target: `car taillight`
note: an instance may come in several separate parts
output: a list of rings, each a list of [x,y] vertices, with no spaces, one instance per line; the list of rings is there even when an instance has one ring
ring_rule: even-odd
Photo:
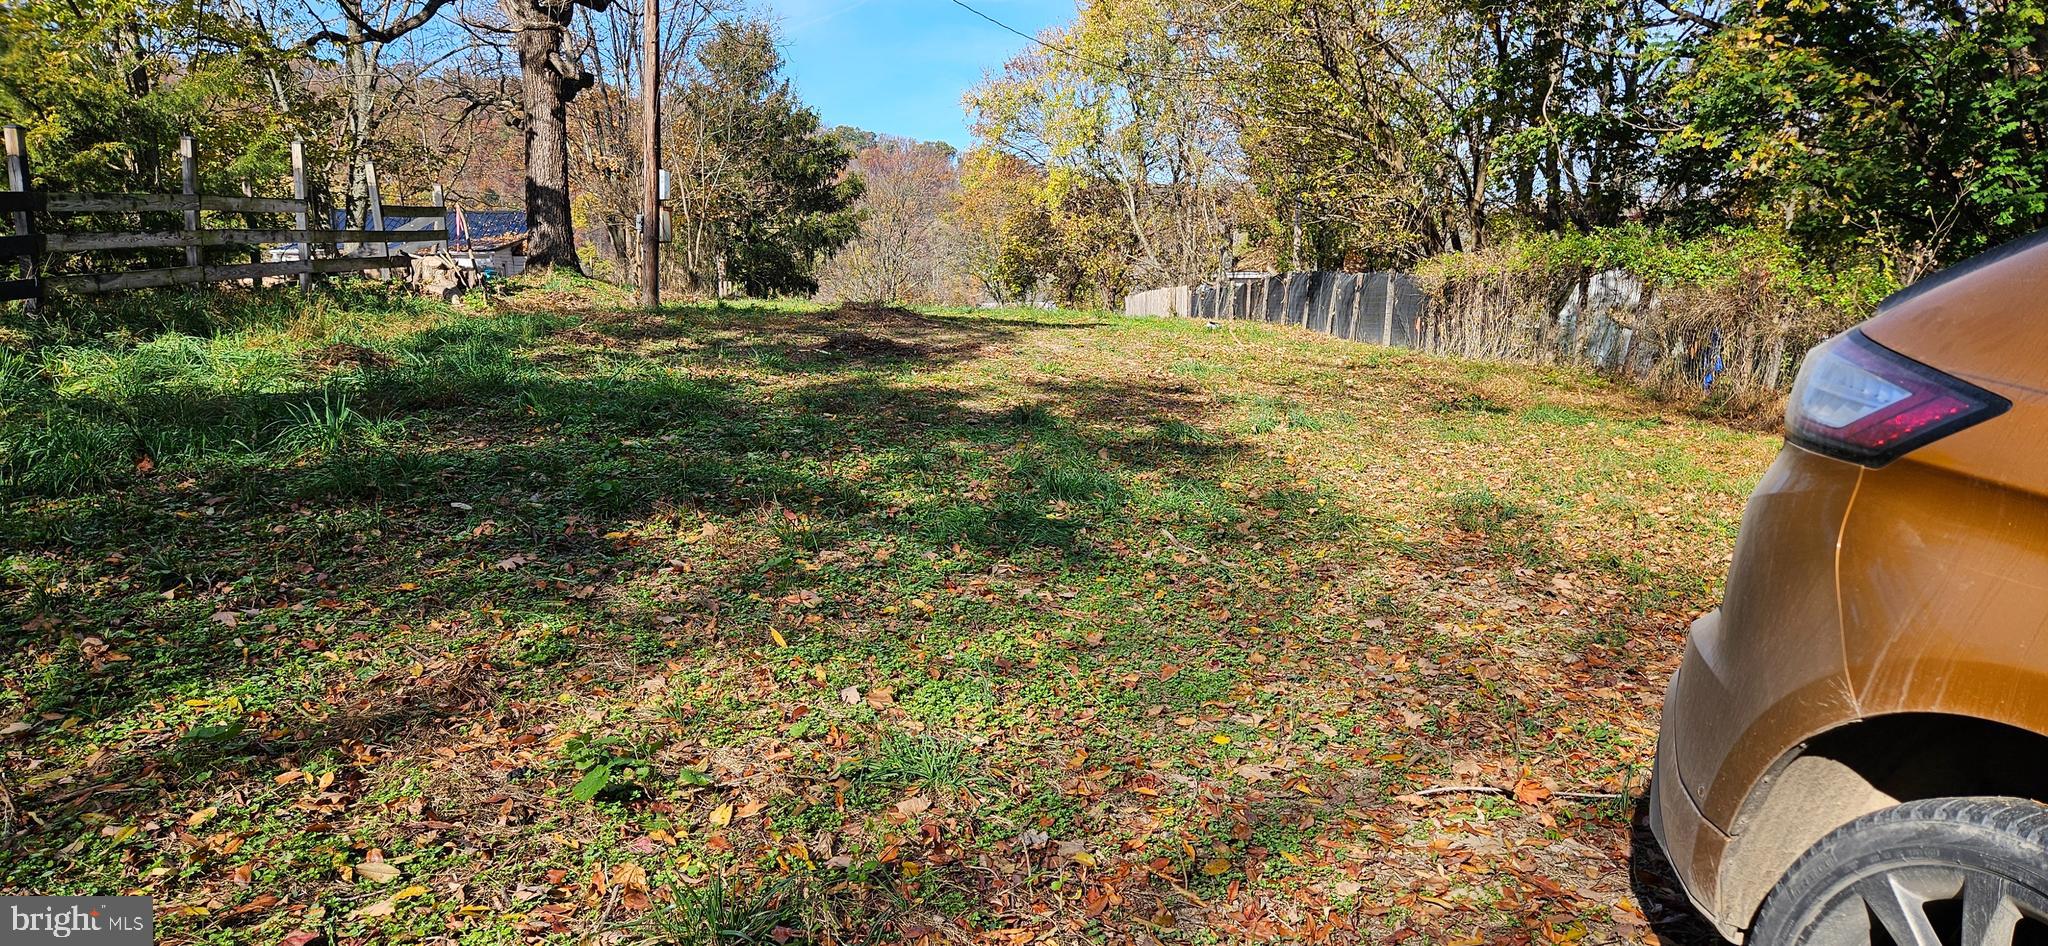
[[[2011,406],[2007,399],[1884,348],[1854,329],[1821,344],[1808,353],[1790,395],[1786,419],[1787,436],[1793,443],[1817,452],[1876,469],[1919,446],[2001,414]]]

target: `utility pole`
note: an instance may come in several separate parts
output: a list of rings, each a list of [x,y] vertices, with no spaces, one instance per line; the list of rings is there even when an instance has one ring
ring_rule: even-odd
[[[643,205],[640,239],[641,252],[640,305],[650,310],[658,308],[660,300],[659,261],[661,210],[659,185],[660,135],[659,0],[644,0],[642,83],[643,113]]]

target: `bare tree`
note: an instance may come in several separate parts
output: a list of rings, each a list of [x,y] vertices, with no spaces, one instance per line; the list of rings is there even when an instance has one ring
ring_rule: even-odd
[[[339,48],[342,57],[343,119],[342,152],[347,165],[347,190],[349,210],[358,221],[368,218],[368,168],[376,136],[386,114],[380,94],[386,71],[381,61],[385,48],[428,25],[451,0],[332,0],[341,22],[308,4],[307,9],[323,26],[303,42],[308,51],[329,43]],[[433,63],[413,63],[413,73],[422,74],[431,70]]]
[[[919,143],[897,138],[886,138],[858,153],[852,169],[867,186],[857,207],[862,217],[862,234],[832,257],[820,273],[820,295],[829,299],[866,303],[969,303],[978,295],[959,253],[962,235],[955,234],[949,216],[960,181],[952,147],[938,143]]]
[[[588,240],[606,269],[620,277],[638,271],[639,245],[629,234],[631,221],[639,211],[640,98],[641,20],[638,14],[617,5],[607,10],[583,10],[574,27],[597,80],[571,114],[572,156],[582,175],[587,220],[600,226],[600,237]],[[662,83],[665,89],[681,88],[692,74],[692,54],[707,25],[731,10],[732,0],[668,0],[662,7]],[[670,112],[679,108],[673,95],[663,96]]]

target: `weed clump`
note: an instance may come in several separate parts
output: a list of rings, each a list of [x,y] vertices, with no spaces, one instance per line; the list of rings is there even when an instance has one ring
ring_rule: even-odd
[[[1514,523],[1535,517],[1535,512],[1531,507],[1495,493],[1484,487],[1457,491],[1448,498],[1447,505],[1455,524],[1464,531],[1487,534],[1500,534]]]

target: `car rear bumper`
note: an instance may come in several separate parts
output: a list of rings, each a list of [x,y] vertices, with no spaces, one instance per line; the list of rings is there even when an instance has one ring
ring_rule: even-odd
[[[1743,930],[1722,918],[1713,899],[1718,880],[1713,872],[1730,840],[1703,813],[1686,789],[1677,769],[1671,718],[1668,712],[1661,726],[1648,801],[1648,818],[1651,832],[1666,857],[1679,884],[1694,908],[1728,939],[1741,943]],[[1678,697],[1684,670],[1683,664],[1669,686],[1666,705]]]

